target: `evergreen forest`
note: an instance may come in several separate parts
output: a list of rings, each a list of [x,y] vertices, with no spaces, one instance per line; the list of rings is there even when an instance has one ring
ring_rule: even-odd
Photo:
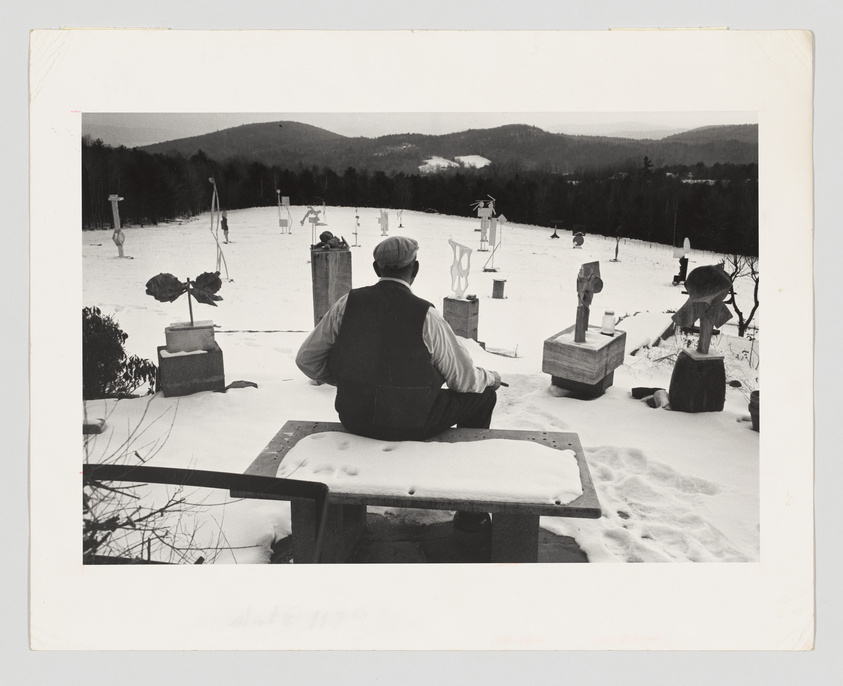
[[[213,177],[218,188],[222,210],[277,205],[279,195],[289,196],[292,205],[319,205],[413,210],[474,217],[473,203],[493,196],[496,210],[511,222],[676,245],[688,236],[694,249],[750,256],[758,255],[758,164],[707,164],[655,166],[647,156],[614,166],[589,168],[563,174],[547,169],[527,168],[516,159],[480,168],[452,168],[429,174],[379,171],[349,167],[342,170],[298,164],[291,168],[238,158],[214,160],[200,150],[188,157],[180,153],[151,153],[135,148],[113,147],[85,136],[82,141],[82,229],[107,229],[113,225],[108,195],[116,193],[123,198],[119,206],[122,225],[138,226],[156,225],[194,216],[209,210]]]

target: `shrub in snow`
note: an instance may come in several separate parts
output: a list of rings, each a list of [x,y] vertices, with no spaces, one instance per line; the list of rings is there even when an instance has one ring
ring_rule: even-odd
[[[127,356],[123,347],[128,335],[121,330],[116,320],[111,315],[103,315],[98,307],[87,307],[82,310],[83,328],[83,400],[105,398],[120,398],[133,397],[136,391],[144,385],[148,385],[147,393],[153,393],[157,369],[153,362],[136,356]]]

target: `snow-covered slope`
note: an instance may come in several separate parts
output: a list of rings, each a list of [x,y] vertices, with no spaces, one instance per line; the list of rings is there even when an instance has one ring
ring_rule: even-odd
[[[593,561],[753,561],[759,557],[759,437],[746,420],[749,391],[757,388],[758,344],[737,338],[734,326],[726,324],[712,346],[725,356],[728,385],[725,409],[720,413],[688,414],[652,408],[629,395],[633,386],[668,387],[676,351],[688,341],[678,336],[653,346],[687,296],[670,282],[678,266],[669,247],[622,240],[614,263],[615,240],[588,235],[582,248],[574,250],[569,232],[560,231],[561,240],[550,240],[551,229],[506,223],[494,262],[497,272],[484,272],[492,253],[479,251],[479,220],[404,211],[401,233],[419,240],[421,269],[413,291],[440,307],[450,290],[451,239],[472,248],[468,293],[480,299],[479,337],[486,350],[473,341],[464,342],[478,365],[498,371],[511,386],[499,390],[492,428],[577,432],[583,444],[605,516],[594,521],[542,518],[544,528],[574,536]],[[89,445],[89,460],[102,460],[116,452],[131,460],[135,451],[151,464],[243,472],[287,419],[336,421],[333,387],[311,385],[294,364],[295,353],[313,324],[309,248],[312,233],[294,221],[292,235],[280,234],[276,207],[229,211],[230,245],[223,245],[229,280],[224,280],[218,308],[194,304],[196,319],[214,319],[217,341],[224,352],[226,383],[245,379],[259,386],[181,397],[89,402],[88,415],[107,416],[108,430]],[[154,360],[168,324],[189,318],[186,300],[163,304],[144,294],[146,281],[161,271],[192,278],[215,267],[216,251],[206,214],[178,224],[126,229],[125,253],[134,259],[119,259],[109,231],[81,233],[84,279],[83,303],[114,315],[128,336],[126,351]],[[613,310],[628,334],[626,358],[605,395],[592,401],[575,400],[551,385],[549,376],[541,372],[543,341],[576,321],[576,275],[581,263],[599,260],[604,287],[591,304],[592,321],[599,322],[604,310]],[[290,532],[288,504],[247,500],[218,507],[208,501],[195,512],[203,545],[224,549],[207,557],[218,561],[257,562],[268,560],[270,543]],[[360,208],[359,246],[352,249],[354,287],[373,283],[371,250],[380,241],[379,208]],[[354,242],[355,209],[327,207],[325,228]],[[719,261],[719,255],[690,252],[690,268]],[[751,298],[751,283],[738,284],[738,300]],[[491,298],[495,280],[504,281],[504,298]],[[294,220],[305,214],[305,207],[292,207]]]

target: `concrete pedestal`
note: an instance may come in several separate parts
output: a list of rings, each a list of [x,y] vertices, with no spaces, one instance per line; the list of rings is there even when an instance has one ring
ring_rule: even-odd
[[[456,335],[472,339],[477,341],[478,333],[479,309],[479,300],[468,300],[449,297],[445,297],[443,304],[443,316],[453,330]]]
[[[699,353],[698,351],[683,349],[679,353],[672,375],[669,390],[670,410],[692,413],[722,411],[725,401],[726,386],[724,360],[723,356]]]
[[[331,249],[329,250],[311,250],[311,260],[314,324],[318,323],[324,315],[337,300],[351,290],[352,284],[352,271],[351,250]]]
[[[165,346],[158,346],[158,378],[156,386],[162,391],[165,397],[189,395],[195,392],[224,390],[225,386],[223,358],[223,353],[215,341],[211,349],[188,352],[169,352]]]
[[[542,367],[542,371],[551,375],[553,385],[582,394],[594,396],[602,395],[613,382],[613,373],[624,361],[626,332],[616,329],[614,336],[601,335],[599,326],[588,326],[584,343],[575,342],[575,326],[571,326],[544,341]]]

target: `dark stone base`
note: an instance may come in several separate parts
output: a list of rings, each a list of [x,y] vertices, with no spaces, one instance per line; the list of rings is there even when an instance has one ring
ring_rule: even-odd
[[[682,350],[677,359],[670,382],[669,397],[671,410],[693,413],[723,411],[725,400],[726,386],[724,362],[722,356],[710,356]]]
[[[567,379],[555,376],[551,376],[551,381],[553,385],[570,391],[575,395],[579,395],[585,397],[598,397],[604,394],[606,390],[613,385],[613,378],[614,372],[612,371],[600,381],[594,384],[588,384]]]
[[[200,391],[221,391],[225,389],[223,355],[219,346],[215,343],[214,348],[201,354],[193,355],[181,355],[173,357],[163,357],[161,352],[166,350],[165,346],[158,346],[158,373],[157,388],[162,391],[165,397],[189,395]]]

